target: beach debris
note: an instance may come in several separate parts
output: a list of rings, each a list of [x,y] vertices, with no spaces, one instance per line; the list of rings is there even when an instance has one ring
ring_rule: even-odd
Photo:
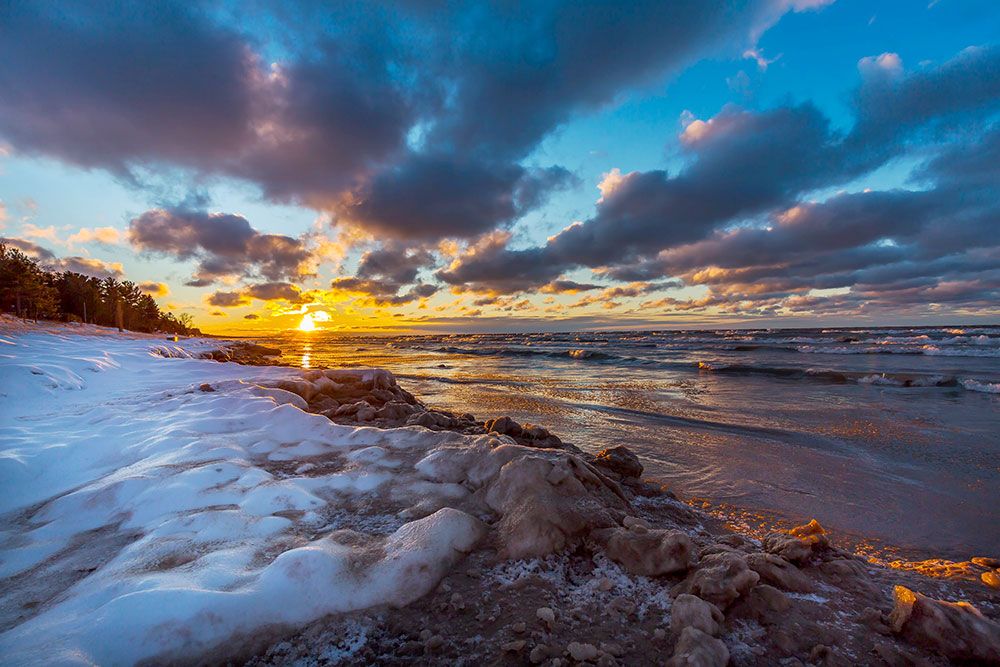
[[[541,607],[536,610],[536,618],[544,623],[547,627],[551,628],[555,621],[555,612],[549,607]]]
[[[785,590],[806,593],[812,591],[814,587],[811,579],[800,571],[798,567],[781,557],[770,553],[754,553],[747,556],[747,565],[760,576],[761,580]]]
[[[807,524],[795,527],[786,533],[774,533],[767,535],[764,539],[763,544],[765,551],[782,557],[790,562],[800,564],[808,561],[817,553],[829,548],[829,542],[825,529],[814,519]]]
[[[722,641],[694,627],[688,626],[682,631],[675,647],[674,653],[667,663],[668,667],[685,667],[689,666],[706,667],[725,667],[729,660],[730,655],[727,647]]]
[[[693,595],[687,594],[680,594],[673,602],[671,607],[670,626],[671,632],[679,636],[685,628],[692,627],[713,636],[719,636],[724,620],[723,612],[714,605]]]
[[[978,661],[985,664],[1000,664],[1000,624],[987,619],[973,606],[966,602],[950,602],[933,599],[899,584],[893,590],[894,607],[889,616],[889,623],[893,632],[914,644],[925,647],[953,660]]]
[[[744,555],[733,552],[723,552],[706,555],[702,558],[696,570],[674,588],[674,594],[687,593],[692,594],[714,604],[723,610],[739,598],[747,594],[759,581],[760,575],[750,569]]]
[[[697,560],[695,545],[685,533],[675,530],[649,529],[634,523],[628,528],[618,527],[595,532],[593,537],[602,543],[609,558],[623,566],[629,573],[646,576],[657,576],[687,571]]]
[[[642,475],[644,468],[637,456],[625,446],[620,445],[601,450],[595,455],[594,464],[628,478],[638,478]]]

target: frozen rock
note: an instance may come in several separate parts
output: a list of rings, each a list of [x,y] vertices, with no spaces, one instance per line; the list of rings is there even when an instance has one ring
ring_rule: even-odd
[[[1000,569],[1000,559],[989,557],[974,557],[969,560],[974,564],[978,566],[990,569]]]
[[[687,627],[682,632],[675,648],[674,654],[667,663],[668,667],[725,667],[729,660],[729,650],[723,642],[693,627]]]
[[[811,559],[814,554],[829,547],[829,541],[823,528],[814,518],[807,524],[793,528],[787,533],[773,533],[765,537],[763,544],[765,551],[780,556],[793,563],[803,563]]]
[[[697,569],[675,588],[675,593],[691,593],[723,609],[748,592],[758,583],[760,576],[749,568],[743,555],[732,552],[724,552],[711,554],[702,558]]]
[[[602,450],[596,454],[594,462],[597,465],[617,473],[624,477],[635,478],[640,477],[644,469],[638,458],[632,451],[625,447],[620,445]]]
[[[503,516],[496,525],[501,557],[516,559],[544,556],[562,549],[575,540],[586,537],[592,530],[616,525],[618,516],[627,508],[625,501],[586,464],[575,457],[561,452],[554,456],[539,451],[516,448],[512,453],[531,451],[505,463],[487,489],[484,499],[490,508]]]
[[[721,626],[724,621],[724,615],[716,606],[693,595],[687,594],[681,594],[674,600],[670,609],[671,616],[670,621],[671,632],[679,636],[685,628],[692,627],[712,636],[717,636],[721,630]]]
[[[365,402],[358,409],[355,414],[355,416],[358,422],[368,422],[375,418],[376,410]]]
[[[627,516],[623,518],[622,524],[627,528],[639,527],[643,529],[649,530],[651,527],[647,521],[641,518],[632,516]]]
[[[650,530],[634,524],[631,528],[615,528],[599,531],[594,534],[595,539],[603,543],[608,557],[621,565],[630,573],[645,576],[657,576],[686,571],[697,561],[694,544],[688,536],[682,532],[674,530]]]
[[[988,571],[981,574],[981,581],[986,585],[992,588],[1000,589],[1000,574],[996,571]]]
[[[950,602],[932,599],[898,584],[894,589],[894,607],[888,618],[892,631],[910,642],[930,649],[953,660],[976,661],[983,664],[1000,664],[1000,624],[987,619],[971,604],[964,602]]]
[[[588,643],[570,642],[567,647],[567,652],[576,662],[594,661],[598,656],[598,648],[592,644]]]
[[[759,574],[763,581],[789,591],[806,593],[813,590],[812,581],[793,564],[779,556],[767,553],[752,553],[747,558],[747,565],[754,571]]]

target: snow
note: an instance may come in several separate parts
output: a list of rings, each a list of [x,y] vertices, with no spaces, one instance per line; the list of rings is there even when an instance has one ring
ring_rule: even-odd
[[[451,480],[433,479],[414,467],[413,461],[450,452],[461,436],[413,427],[389,431],[336,425],[323,416],[306,413],[300,395],[272,387],[279,380],[303,380],[303,370],[274,367],[249,367],[200,359],[199,353],[219,347],[219,341],[71,334],[41,331],[4,333],[0,367],[0,559],[0,654],[6,664],[127,664],[142,661],[188,661],[276,626],[302,626],[327,614],[383,605],[404,605],[429,591],[482,538],[482,522],[454,506],[469,492]],[[383,383],[384,371],[351,371]],[[198,390],[206,382],[214,391]]]

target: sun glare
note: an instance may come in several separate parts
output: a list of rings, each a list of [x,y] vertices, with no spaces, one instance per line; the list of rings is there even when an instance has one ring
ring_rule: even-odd
[[[311,313],[306,313],[303,317],[298,327],[298,331],[310,332],[315,330],[316,326],[313,317]]]

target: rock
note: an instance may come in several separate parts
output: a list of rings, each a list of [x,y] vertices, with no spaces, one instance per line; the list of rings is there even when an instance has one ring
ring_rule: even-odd
[[[894,607],[889,617],[889,624],[893,632],[914,644],[925,647],[953,660],[977,661],[984,664],[1000,664],[1000,624],[987,619],[971,604],[964,602],[955,603],[933,599],[898,584],[894,589]]]
[[[548,438],[550,434],[548,430],[541,426],[529,424],[525,424],[522,428],[522,435],[525,437],[530,439],[541,440]]]
[[[785,590],[805,593],[813,590],[812,581],[793,564],[779,556],[767,553],[752,553],[746,559],[749,567],[760,575],[761,580]]]
[[[485,429],[487,433],[495,432],[504,435],[508,435],[512,437],[517,437],[521,435],[523,430],[520,425],[509,417],[506,416],[485,422]]]
[[[526,642],[525,640],[514,640],[501,644],[500,648],[502,652],[509,653],[520,653],[525,648]]]
[[[624,655],[624,651],[620,644],[609,642],[600,642],[599,648],[601,651],[616,658]]]
[[[455,419],[436,411],[426,411],[418,414],[411,415],[407,421],[407,425],[416,425],[425,427],[433,430],[450,428],[455,425]]]
[[[588,643],[570,642],[567,647],[567,652],[572,658],[578,662],[591,661],[595,660],[598,656],[598,648],[592,644]]]
[[[817,569],[840,588],[870,597],[880,595],[880,589],[871,579],[866,566],[863,562],[850,558],[836,559],[820,563]]]
[[[644,469],[638,458],[632,451],[625,447],[620,445],[602,450],[596,454],[594,462],[597,465],[629,478],[637,478],[641,476]]]
[[[740,597],[746,594],[758,583],[760,576],[749,568],[743,555],[732,552],[710,554],[702,559],[697,570],[675,588],[675,594],[684,593],[692,594],[714,604],[723,610]]]
[[[358,409],[354,415],[358,422],[368,422],[375,418],[376,414],[376,410],[365,402]]]
[[[759,584],[752,589],[747,597],[750,606],[745,610],[757,617],[763,619],[771,616],[771,612],[782,612],[787,610],[792,606],[788,596],[778,589],[768,584]]]
[[[208,393],[216,391],[212,384],[204,383],[199,386],[199,390],[202,392],[206,392]]]
[[[427,639],[424,646],[427,652],[431,652],[435,651],[441,647],[445,644],[444,638],[440,635],[434,635]]]
[[[729,650],[723,642],[693,627],[688,627],[683,630],[675,647],[674,654],[667,663],[668,667],[725,667],[729,660]]]
[[[548,607],[541,607],[536,610],[536,618],[550,627],[555,623],[555,615],[553,610]]]
[[[1000,559],[989,557],[974,557],[969,560],[974,564],[978,566],[990,569],[1000,569]]]
[[[663,640],[666,636],[666,632],[661,628],[656,628],[653,632],[654,639],[659,640]]]
[[[996,571],[988,571],[981,574],[981,579],[983,583],[992,588],[1000,589],[1000,574]]]
[[[636,526],[648,530],[651,528],[650,524],[645,520],[641,518],[632,516],[625,516],[622,521],[623,526],[627,528],[632,528]]]
[[[351,416],[355,414],[360,408],[363,405],[370,407],[367,403],[361,402],[354,403],[346,403],[335,410],[333,414],[338,417]]]
[[[690,538],[681,531],[671,530],[648,530],[634,524],[632,528],[614,528],[595,532],[593,537],[603,544],[608,557],[621,565],[631,574],[646,576],[656,576],[686,571],[696,562],[695,547]]]
[[[793,563],[803,563],[811,559],[814,554],[829,548],[829,541],[826,536],[826,532],[814,518],[807,524],[796,527],[787,533],[773,533],[765,537],[763,544],[765,551],[780,556]]]
[[[540,664],[548,658],[549,654],[549,650],[547,646],[543,644],[539,644],[532,648],[531,652],[529,654],[529,661],[533,664]]]
[[[714,605],[690,594],[681,594],[674,600],[670,609],[670,630],[676,635],[680,635],[685,628],[693,627],[709,635],[716,636],[720,633],[724,617],[723,613]]]
[[[522,634],[526,631],[527,627],[524,622],[518,622],[511,625],[511,631],[517,634]]]
[[[398,401],[391,401],[386,403],[376,412],[376,416],[382,419],[397,420],[407,418],[416,411],[416,408],[406,402]]]
[[[584,462],[572,455],[561,452],[555,455],[547,450],[532,450],[532,454],[521,454],[504,464],[486,490],[484,500],[490,509],[503,515],[496,525],[501,557],[513,559],[543,557],[587,536],[594,530],[618,525],[618,519],[628,508],[619,490],[613,487]],[[502,446],[491,451],[504,453],[524,451],[518,447],[507,450]]]

